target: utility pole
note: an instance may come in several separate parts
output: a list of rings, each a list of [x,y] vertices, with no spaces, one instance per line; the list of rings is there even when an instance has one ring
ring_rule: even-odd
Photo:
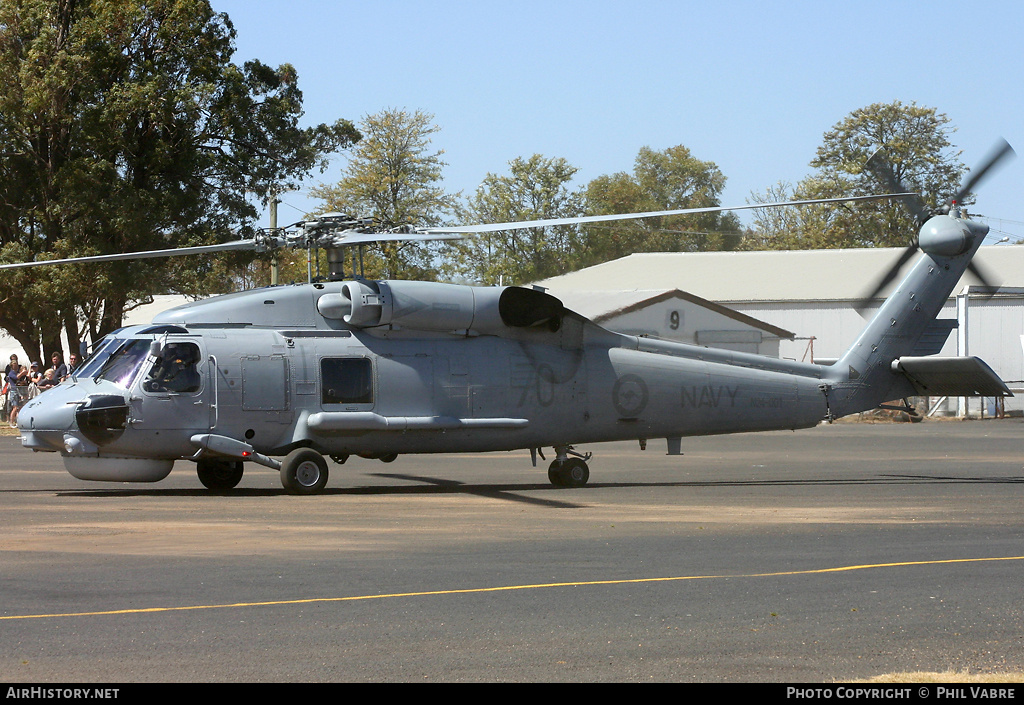
[[[271,191],[270,206],[270,230],[274,235],[278,226],[277,207],[280,202],[275,191]],[[271,264],[271,285],[274,286],[278,285],[278,258],[277,260],[276,249],[272,255]]]
[[[957,355],[962,358],[969,355],[968,317],[969,307],[970,286],[966,286],[962,293],[956,296],[957,324]],[[969,397],[957,397],[957,417],[969,417]]]

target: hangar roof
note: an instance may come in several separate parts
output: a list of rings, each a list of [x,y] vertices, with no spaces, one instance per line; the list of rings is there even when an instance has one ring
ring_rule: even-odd
[[[564,290],[559,297],[566,307],[600,324],[621,315],[636,311],[666,300],[677,299],[708,309],[720,315],[779,338],[793,339],[796,334],[745,314],[677,289],[669,290],[650,290],[642,289],[627,291],[598,291]]]
[[[898,258],[903,248],[870,248],[864,249],[783,250],[727,252],[665,253],[639,253],[536,283],[558,296],[572,290],[667,290],[682,289],[702,298],[721,303],[768,301],[849,301],[859,299]],[[1007,286],[1024,286],[1024,246],[998,245],[981,247],[974,261],[997,283]],[[978,282],[968,273],[953,292],[958,293],[963,287]],[[898,277],[879,296],[885,296],[899,282]]]

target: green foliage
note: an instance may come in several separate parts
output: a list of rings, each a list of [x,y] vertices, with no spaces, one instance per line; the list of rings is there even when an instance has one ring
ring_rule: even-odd
[[[441,159],[444,151],[432,149],[432,136],[441,130],[433,121],[434,115],[418,111],[390,108],[363,119],[359,125],[363,138],[352,151],[343,176],[337,185],[314,188],[312,195],[325,201],[321,212],[341,212],[356,217],[372,217],[377,227],[387,230],[439,225],[457,206],[457,196],[447,194],[441,186],[443,168],[447,164]],[[396,278],[423,278],[434,275],[434,249],[421,244],[405,243],[386,243],[365,254],[366,275]]]
[[[946,204],[959,185],[965,170],[949,139],[954,130],[948,117],[934,109],[896,101],[888,104],[877,103],[854,111],[826,133],[811,166],[819,171],[801,182],[788,196],[797,199],[824,198],[889,193],[889,186],[866,167],[867,160],[877,149],[882,149],[897,178],[908,190],[920,193],[931,209]],[[918,226],[909,212],[897,200],[828,206],[805,206],[788,215],[765,211],[755,212],[755,232],[743,246],[749,248],[792,248],[906,246],[916,234]],[[753,196],[754,202],[778,201],[790,189],[777,187]]]
[[[593,215],[709,207],[718,206],[726,178],[714,163],[697,160],[686,147],[680,145],[658,152],[645,147],[637,154],[632,175],[623,172],[596,178],[586,187],[587,212]],[[589,265],[628,255],[633,252],[722,250],[736,248],[740,235],[739,222],[735,215],[727,213],[707,213],[598,224],[586,226],[586,250],[581,257]]]
[[[858,229],[866,216],[862,215],[863,204],[816,204],[800,206],[758,209],[753,209],[753,227],[745,235],[740,248],[746,250],[769,249],[818,249],[859,247]],[[844,194],[849,192],[851,185],[822,184],[819,178],[812,175],[795,187],[783,181],[761,193],[751,194],[752,203],[772,203],[819,198],[821,193]]]
[[[553,227],[500,231],[475,235],[449,245],[444,271],[450,276],[484,284],[519,284],[561,274],[577,266],[583,246],[579,226],[557,226]],[[507,176],[489,173],[459,214],[461,221],[468,223],[500,223],[583,215],[583,198],[579,190],[571,190],[569,185],[577,169],[561,158],[547,158],[536,154],[528,159],[516,158],[510,162]]]
[[[227,16],[214,13],[206,0],[14,0],[0,4],[0,243],[4,260],[42,259],[214,243],[238,238],[235,230],[258,215],[252,197],[265,201],[270,189],[286,186],[325,164],[325,154],[349,145],[359,134],[349,122],[298,128],[302,99],[291,65],[273,69],[254,60],[240,67],[232,63],[234,31]],[[222,271],[190,261],[152,260],[34,270],[0,280],[0,295],[5,300],[0,325],[11,331],[28,350],[59,345],[51,321],[78,335],[79,321],[99,335],[119,326],[124,308],[151,295],[181,288],[202,291],[222,278]]]

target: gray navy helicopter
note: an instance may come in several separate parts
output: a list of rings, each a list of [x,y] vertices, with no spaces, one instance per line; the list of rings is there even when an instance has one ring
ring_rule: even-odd
[[[23,447],[60,454],[70,474],[85,481],[155,482],[167,477],[177,460],[194,461],[201,483],[212,490],[228,490],[240,483],[246,462],[278,469],[284,489],[295,494],[317,494],[328,484],[328,458],[343,465],[352,455],[389,462],[404,454],[529,450],[535,467],[544,447],[555,450],[547,475],[556,487],[579,487],[588,483],[590,455],[575,448],[593,442],[666,438],[668,454],[679,454],[683,436],[804,428],[913,395],[1011,395],[1006,385],[978,358],[940,358],[921,354],[920,342],[943,323],[934,319],[967,269],[989,229],[963,215],[958,203],[988,170],[1012,151],[1006,143],[961,188],[947,212],[929,213],[920,198],[900,187],[881,157],[874,160],[893,186],[889,195],[429,229],[403,233],[364,232],[363,222],[330,215],[299,224],[293,237],[276,230],[252,240],[182,250],[116,254],[71,261],[112,260],[296,244],[327,247],[333,276],[327,281],[250,290],[179,306],[158,315],[151,324],[126,327],[103,338],[74,377],[28,402],[17,417]],[[616,333],[600,327],[541,290],[522,287],[479,287],[416,281],[371,281],[342,275],[345,248],[383,240],[448,239],[469,233],[677,214],[882,198],[901,197],[920,220],[918,237],[867,298],[874,297],[918,251],[920,257],[845,354],[831,365],[811,364]],[[41,260],[1,268],[61,263]]]

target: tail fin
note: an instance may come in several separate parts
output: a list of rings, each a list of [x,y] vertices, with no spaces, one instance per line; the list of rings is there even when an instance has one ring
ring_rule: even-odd
[[[874,408],[886,401],[916,394],[914,384],[892,364],[899,358],[913,355],[917,344],[936,317],[968,267],[988,231],[988,226],[959,217],[959,212],[954,210],[948,215],[937,215],[928,220],[921,229],[919,237],[921,256],[854,343],[831,368],[828,376],[830,411],[836,417]]]

